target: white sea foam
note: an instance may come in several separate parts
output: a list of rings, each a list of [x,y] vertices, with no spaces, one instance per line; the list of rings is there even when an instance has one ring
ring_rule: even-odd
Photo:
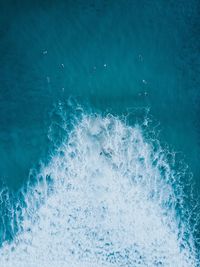
[[[52,266],[63,267],[123,267],[155,266],[188,267],[197,266],[193,241],[191,235],[186,240],[185,235],[188,231],[187,226],[180,222],[175,207],[179,196],[174,190],[175,173],[170,168],[160,147],[154,148],[151,142],[146,142],[140,126],[131,127],[126,125],[119,119],[111,116],[103,117],[99,115],[84,115],[71,132],[67,141],[62,144],[48,165],[42,168],[38,176],[38,184],[24,192],[25,206],[20,215],[24,220],[17,222],[21,225],[21,229],[12,242],[4,244],[0,251],[0,267],[48,267]]]

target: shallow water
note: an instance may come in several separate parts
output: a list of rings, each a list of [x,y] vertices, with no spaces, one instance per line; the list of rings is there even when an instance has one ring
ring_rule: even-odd
[[[61,259],[61,267],[66,257],[66,266],[80,266],[79,258],[81,254],[87,267],[90,260],[96,266],[152,266],[199,266],[195,262],[195,250],[198,255],[197,237],[199,236],[196,202],[200,187],[199,176],[200,172],[199,163],[200,148],[199,139],[199,18],[199,1],[180,1],[176,4],[172,1],[103,1],[61,1],[57,4],[52,1],[20,1],[9,1],[0,4],[0,53],[1,57],[0,72],[0,176],[3,181],[1,199],[1,242],[14,239],[10,245],[5,245],[1,251],[3,265],[8,266],[25,266],[38,255],[38,261],[32,262],[33,266],[40,266],[42,262],[49,266]],[[87,141],[89,153],[83,160],[72,164],[81,164],[90,179],[97,179],[94,183],[84,178],[82,171],[70,165],[69,172],[61,173],[62,165],[67,169],[68,159],[57,155],[62,149],[64,155],[68,155],[69,151],[65,146],[74,127],[83,127],[82,116],[92,116],[97,112],[101,124],[105,124],[107,113],[114,115],[113,120],[121,126],[112,135],[116,143],[105,149],[92,151],[102,140],[87,137],[86,144],[81,144],[74,153],[85,153]],[[144,147],[155,146],[163,151],[162,162],[166,162],[168,177],[161,167],[152,167],[153,159],[158,156],[151,151],[142,156],[148,161],[143,168],[135,170],[142,152]],[[139,135],[144,139],[140,145],[131,146],[131,142],[136,142],[130,132],[124,148],[118,138],[123,134],[119,131],[131,131],[129,127],[134,131],[136,124],[141,127]],[[84,204],[76,223],[82,227],[80,231],[71,230],[65,233],[65,229],[70,228],[70,224],[64,224],[64,220],[72,213],[81,208],[82,200]],[[76,256],[72,257],[68,249],[61,255],[59,251],[77,241],[79,233],[82,239],[82,247],[90,246],[90,252],[82,251],[79,245],[75,245]],[[68,194],[67,183],[71,172],[79,179],[74,181],[75,192],[69,192],[70,197],[66,202],[64,196]],[[123,158],[127,144],[138,152],[133,158]],[[113,246],[107,248],[101,244],[98,238],[109,239]],[[153,183],[157,179],[153,194],[150,184],[141,191],[144,181]],[[132,176],[136,176],[137,188],[127,186]],[[87,230],[97,236],[86,236],[85,227],[92,216],[93,220]],[[38,247],[43,237],[49,240],[50,246],[44,241],[40,253]],[[165,189],[161,189],[163,182],[168,187],[166,199],[162,200]],[[125,165],[116,170],[113,166],[119,160]],[[97,192],[97,196],[91,196],[87,199],[80,193],[87,194]],[[100,153],[107,160],[105,164],[96,156]],[[169,153],[176,155],[174,160],[165,159]],[[49,177],[45,189],[41,189],[45,177]],[[96,176],[106,180],[104,185],[100,184]],[[160,235],[154,232],[155,226],[152,221],[156,222]],[[55,212],[59,212],[58,222],[53,220]],[[184,238],[180,233],[182,228],[187,233]],[[82,214],[83,208],[89,211],[89,215]],[[65,187],[61,191],[57,180]],[[115,199],[119,189],[119,204]],[[194,183],[195,187],[192,194],[190,185]],[[149,241],[152,245],[153,253],[148,247]],[[130,190],[127,198],[122,193]],[[97,216],[98,210],[105,220]],[[77,186],[85,181],[85,187]],[[41,194],[36,194],[34,190],[41,190]],[[124,227],[121,218],[126,218]],[[20,256],[24,264],[19,265]],[[138,230],[143,236],[137,237]],[[139,218],[145,223],[142,227]],[[51,232],[58,231],[58,236]],[[117,155],[115,160],[111,154]],[[90,153],[95,153],[92,159]],[[76,194],[81,196],[76,200]],[[125,237],[120,235],[125,231]],[[156,174],[149,175],[156,170]]]

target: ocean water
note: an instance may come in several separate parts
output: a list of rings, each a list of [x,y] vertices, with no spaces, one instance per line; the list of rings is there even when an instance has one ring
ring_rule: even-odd
[[[80,267],[162,266],[181,267],[200,266],[200,250],[199,243],[200,233],[199,210],[200,176],[200,125],[199,120],[200,87],[199,35],[200,29],[199,18],[200,8],[198,0],[182,1],[112,0],[80,1],[28,1],[0,1],[0,192],[0,266],[5,267],[14,266],[18,267],[61,266]]]

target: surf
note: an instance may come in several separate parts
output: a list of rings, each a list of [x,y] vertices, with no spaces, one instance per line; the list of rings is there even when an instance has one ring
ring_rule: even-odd
[[[129,266],[133,267],[146,266],[175,266],[179,267],[198,266],[196,247],[192,229],[188,223],[184,211],[180,216],[180,211],[184,196],[178,173],[174,170],[172,164],[174,155],[161,147],[158,140],[148,139],[141,124],[130,126],[124,119],[111,115],[101,115],[97,113],[90,113],[82,112],[81,117],[77,119],[69,133],[56,150],[48,164],[44,164],[37,173],[33,173],[37,183],[29,183],[20,193],[23,200],[14,206],[12,213],[17,230],[15,235],[11,241],[5,240],[0,250],[0,266],[5,267],[15,266],[20,267],[56,266],[61,267],[96,267]]]

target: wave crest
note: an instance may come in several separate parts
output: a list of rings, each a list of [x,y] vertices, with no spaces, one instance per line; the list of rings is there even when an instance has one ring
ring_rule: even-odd
[[[68,267],[91,266],[128,266],[178,266],[182,267],[197,266],[194,241],[191,230],[184,220],[179,216],[178,207],[182,198],[182,190],[175,172],[171,168],[161,147],[152,143],[144,138],[143,131],[139,126],[130,127],[121,120],[113,116],[83,115],[81,120],[74,126],[67,139],[59,148],[49,163],[41,169],[37,176],[37,185],[27,187],[28,191],[22,191],[24,205],[20,210],[20,217],[17,221],[19,230],[12,242],[5,242],[0,250],[0,260],[1,266],[31,267],[46,266],[64,266]]]

